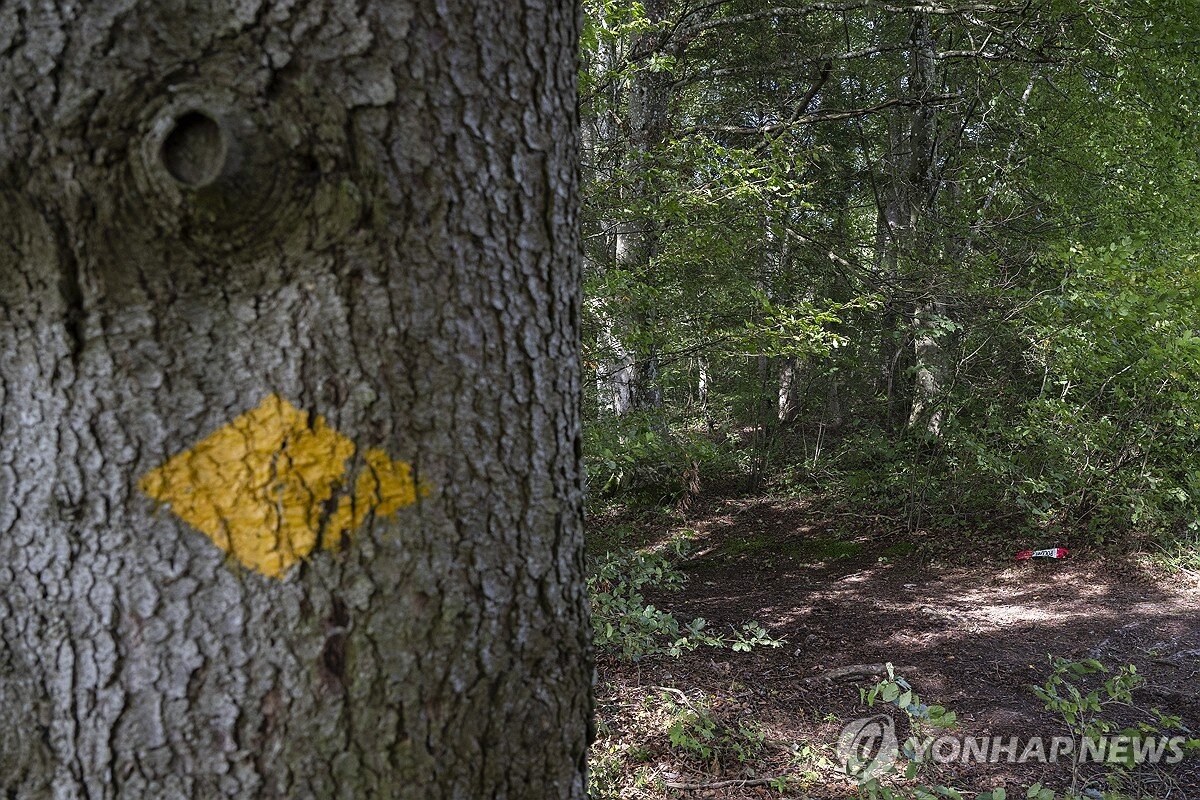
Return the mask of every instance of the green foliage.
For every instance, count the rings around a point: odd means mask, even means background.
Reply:
[[[591,606],[595,645],[600,649],[613,652],[622,660],[637,660],[648,655],[665,652],[675,655],[698,646],[707,622],[698,618],[682,627],[674,616],[647,603],[642,592],[648,585],[664,590],[679,589],[685,577],[661,555],[649,555],[628,551],[619,553],[607,553],[591,562],[587,581]]]
[[[613,744],[596,742],[590,749],[588,763],[588,793],[590,800],[614,800],[618,797],[625,767],[618,748]]]
[[[1146,682],[1133,664],[1111,671],[1096,659],[1073,660],[1051,656],[1052,671],[1042,685],[1030,687],[1048,710],[1057,713],[1077,741],[1076,753],[1086,738],[1100,743],[1103,737],[1120,735],[1133,742],[1146,737],[1167,737],[1187,732],[1179,717],[1163,715],[1158,709],[1139,705],[1133,693]],[[1134,773],[1136,757],[1132,748],[1101,750],[1105,755],[1105,771],[1099,783],[1081,776],[1078,760],[1074,762],[1075,772],[1071,787],[1061,792],[1037,782],[1018,794],[1000,787],[974,795],[975,800],[1005,800],[1022,797],[1028,800],[1081,800],[1090,799],[1123,800],[1145,796]],[[925,706],[902,677],[888,663],[887,677],[859,693],[868,708],[883,702],[904,710],[915,737],[924,726],[948,728],[956,724],[955,714],[939,706]],[[902,774],[899,762],[882,775],[875,776],[859,785],[859,796],[865,800],[907,800],[964,799],[963,792],[948,786],[931,786],[915,781],[924,767],[920,755],[906,748],[902,751],[908,761],[902,773],[908,784],[896,787],[888,778]],[[1200,739],[1191,738],[1183,745],[1186,752],[1200,751]]]
[[[1179,248],[1123,240],[1097,248],[1076,244],[1046,256],[1042,273],[1057,275],[1057,283],[1010,320],[1003,335],[1023,353],[1015,379],[995,387],[995,398],[980,398],[980,386],[960,385],[951,395],[955,411],[936,442],[915,435],[893,440],[870,428],[853,433],[830,458],[848,495],[866,504],[911,510],[916,506],[926,519],[948,516],[985,518],[1000,509],[1037,528],[1055,527],[1087,534],[1094,542],[1134,535],[1181,536],[1200,520],[1200,340],[1193,323],[1200,315],[1200,273],[1192,267],[1199,257]],[[996,337],[994,329],[979,336]]]
[[[1156,561],[1170,570],[1200,575],[1200,519],[1188,523],[1186,530],[1181,534],[1166,538],[1158,544],[1153,556]]]
[[[639,414],[620,418],[611,417],[586,427],[584,433],[585,466],[591,499],[599,500],[619,492],[628,495],[649,495],[655,500],[673,498],[694,489],[703,476],[729,472],[733,462],[729,454],[703,434],[680,427],[664,426],[650,414]]]
[[[693,701],[681,692],[662,692],[661,701],[670,718],[666,731],[671,744],[681,755],[714,767],[724,764],[748,765],[760,757],[767,741],[767,735],[762,726],[752,720],[740,719],[728,722],[715,714],[707,700]]]
[[[736,652],[746,652],[756,646],[780,647],[783,641],[774,638],[757,622],[749,621],[727,634],[715,633],[702,617],[683,624],[674,615],[646,602],[644,591],[649,588],[665,591],[677,590],[683,586],[686,577],[662,554],[646,554],[635,551],[608,552],[590,561],[587,580],[596,647],[626,661],[636,661],[651,655],[665,655],[674,657],[703,646],[731,649]],[[682,553],[683,540],[676,540],[676,554]]]
[[[1051,656],[1052,671],[1043,685],[1030,687],[1036,696],[1043,701],[1047,710],[1057,713],[1078,742],[1077,752],[1087,739],[1099,746],[1107,736],[1120,736],[1134,742],[1150,737],[1168,737],[1187,732],[1179,717],[1165,715],[1155,707],[1144,707],[1135,700],[1133,692],[1145,684],[1145,679],[1131,663],[1112,671],[1096,659],[1072,660]],[[1137,765],[1134,748],[1101,748],[1106,769],[1103,779],[1109,789],[1119,791],[1137,785],[1130,775]],[[1071,791],[1082,793],[1092,783],[1082,775],[1076,761]],[[1190,738],[1184,745],[1187,751],[1200,751],[1200,739]]]
[[[868,299],[860,299],[844,304],[825,304],[819,307],[809,299],[786,304],[771,301],[766,295],[758,292],[757,297],[761,305],[759,316],[747,321],[740,335],[730,331],[729,338],[731,349],[744,355],[798,358],[825,357],[847,344],[847,338],[835,330],[848,310],[872,307]]]
[[[1042,686],[1032,686],[1032,690],[1045,704],[1046,709],[1058,713],[1071,731],[1080,736],[1096,740],[1115,731],[1117,724],[1102,715],[1112,706],[1130,706],[1133,702],[1132,691],[1144,684],[1144,678],[1138,674],[1135,665],[1120,667],[1115,674],[1095,659],[1072,660],[1052,656],[1051,661],[1053,671]],[[1076,683],[1090,679],[1099,685],[1094,688],[1082,687]]]
[[[997,518],[1022,536],[1037,530],[1133,547],[1193,536],[1200,514],[1200,237],[1200,63],[1187,52],[1197,13],[1191,0],[1101,0],[925,15],[871,5],[835,13],[789,6],[770,14],[743,0],[712,6],[591,0],[585,3],[582,65],[584,293],[581,317],[585,368],[585,445],[591,499],[634,495],[673,498],[730,476],[754,487],[785,471],[803,484],[901,514],[909,526],[955,530]],[[614,367],[645,366],[641,399],[628,411],[606,397]],[[932,51],[950,49],[930,63],[936,100],[917,98],[922,30]],[[776,416],[786,373],[793,381],[786,424]]]
[[[1200,343],[1190,323],[1200,309],[1195,278],[1154,262],[1162,257],[1126,241],[1093,251],[1077,244],[1057,265],[1067,272],[1056,292],[1031,306],[1021,321],[1027,342],[1026,365],[1038,379],[1038,391],[1021,401],[999,400],[983,407],[983,424],[951,427],[945,444],[960,482],[977,475],[982,483],[1004,487],[1005,497],[989,500],[1019,508],[1033,524],[1062,526],[1086,531],[1098,541],[1115,533],[1180,533],[1200,515]]]
[[[957,714],[941,705],[925,705],[906,679],[896,673],[892,663],[886,663],[886,676],[868,689],[860,689],[860,699],[869,709],[882,702],[894,706],[904,712],[914,736],[918,736],[924,728],[947,729],[957,725]],[[889,777],[900,774],[908,781],[916,779],[925,765],[920,754],[908,746],[907,741],[900,752],[908,762],[902,766],[900,760],[879,774],[874,775],[859,784],[858,793],[861,800],[933,800],[937,798],[963,799],[957,790],[944,786],[933,787],[918,785],[909,790],[897,790],[886,783]]]

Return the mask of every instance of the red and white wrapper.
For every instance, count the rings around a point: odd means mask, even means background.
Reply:
[[[1047,558],[1058,559],[1067,557],[1069,552],[1068,548],[1048,548],[1050,549],[1032,550],[1024,550],[1017,553],[1015,557],[1018,560],[1025,560],[1037,558]]]

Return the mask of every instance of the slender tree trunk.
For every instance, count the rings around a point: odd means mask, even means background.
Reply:
[[[882,177],[877,196],[877,212],[875,230],[875,259],[877,271],[886,277],[892,292],[900,284],[901,252],[906,218],[904,198],[904,171],[907,131],[907,119],[897,116],[889,119],[885,149],[882,160]],[[885,426],[891,430],[897,421],[896,409],[901,394],[900,387],[905,363],[902,318],[898,308],[902,298],[893,296],[886,299],[881,317],[879,349],[879,380],[878,393],[885,398],[884,410]],[[894,91],[900,92],[898,81]]]
[[[595,299],[589,308],[597,324],[595,341],[597,353],[595,373],[598,413],[622,416],[636,409],[639,365],[637,355],[624,339],[629,323],[627,316]],[[587,164],[593,173],[602,174],[605,181],[616,181],[616,175],[625,165],[621,153],[615,157],[610,154],[622,137],[616,110],[626,104],[625,92],[619,81],[612,81],[610,86],[592,100],[598,105],[585,129],[588,134],[584,141],[585,154],[592,156]],[[585,274],[604,274],[623,260],[618,255],[630,247],[628,226],[608,218],[600,224],[595,239],[602,244],[589,255],[585,249]],[[605,43],[594,56],[602,62],[597,68],[598,72],[617,69],[621,58],[613,43]]]
[[[575,6],[484,0],[471,3],[310,1],[213,9],[207,4],[39,4],[17,0],[0,8],[0,488],[0,795],[26,799],[391,798],[582,798],[591,677],[581,566],[575,207]]]
[[[929,434],[935,437],[940,435],[946,411],[939,402],[946,389],[946,377],[948,369],[945,351],[942,341],[944,334],[942,327],[945,317],[944,304],[935,298],[929,298],[918,303],[914,319],[914,347],[917,367],[915,377],[914,397],[909,420],[910,427],[922,427]]]
[[[782,360],[779,372],[777,407],[777,418],[782,425],[789,426],[795,423],[801,408],[806,371],[800,357],[787,357]]]
[[[696,364],[698,373],[696,398],[698,407],[707,415],[709,402],[709,392],[712,380],[709,370],[709,365],[706,358],[701,357],[696,359]]]
[[[623,416],[635,409],[635,401],[637,381],[637,361],[633,353],[627,348],[614,331],[611,320],[604,318],[601,323],[600,345],[604,353],[597,366],[597,388],[600,401],[600,408],[619,416]]]
[[[917,103],[914,109],[910,130],[910,153],[907,185],[909,190],[907,234],[913,258],[935,259],[939,250],[921,219],[933,205],[941,182],[935,174],[937,153],[936,109],[927,101],[940,90],[935,48],[929,15],[920,14],[916,17],[912,37],[913,66],[911,84]],[[910,428],[923,426],[926,433],[939,437],[945,412],[941,405],[947,382],[948,358],[944,347],[941,323],[945,320],[946,306],[936,274],[935,264],[923,263],[917,268],[925,275],[922,296],[915,304],[912,314],[914,369],[913,398],[908,423]]]
[[[931,101],[940,88],[934,39],[929,14],[915,13],[909,41],[910,65],[907,90],[913,106],[890,126],[876,232],[876,258],[881,272],[904,289],[886,305],[881,334],[881,379],[887,400],[887,423],[912,427],[926,420],[928,433],[939,434],[940,416],[935,423],[926,411],[937,405],[946,382],[943,370],[946,360],[935,324],[938,315],[931,309],[946,309],[936,281],[937,241],[930,235],[928,218],[941,184],[937,167],[937,110]],[[902,396],[912,395],[906,414],[899,410]],[[912,381],[905,380],[904,393],[897,390],[912,365]]]
[[[645,203],[656,195],[656,189],[650,176],[652,159],[666,134],[669,74],[648,70],[643,63],[629,79],[626,113],[627,125],[627,149],[623,168],[635,177],[629,184],[628,203],[635,206]],[[650,214],[634,214],[616,226],[614,248],[616,266],[645,282],[652,281],[652,262],[658,252],[660,235],[656,221]],[[627,386],[612,386],[611,394],[627,394],[632,401],[626,411],[645,410],[662,406],[662,397],[659,382],[659,355],[655,346],[636,345],[625,348],[631,359],[630,370],[615,373],[614,378],[628,380]],[[648,56],[657,47],[659,31],[652,30],[634,35],[631,47],[635,58]],[[656,322],[644,310],[634,309],[629,322],[643,340],[652,338]],[[665,0],[646,0],[644,6],[647,19],[653,23],[661,22],[668,6]]]
[[[798,418],[809,378],[808,357],[794,354],[773,359],[778,378],[775,382],[776,396],[774,400],[776,418],[781,425],[787,427],[793,425]],[[782,223],[782,233],[778,238],[778,261],[773,279],[769,281],[773,294],[784,293],[789,300],[797,295],[797,281],[793,261],[794,252],[792,240],[792,210],[784,206],[779,212]],[[805,275],[808,284],[803,293],[805,300],[812,301],[816,298],[815,275]],[[770,225],[764,225],[764,241],[770,243],[775,238]]]
[[[703,418],[705,426],[710,434],[716,431],[716,422],[710,402],[710,393],[713,383],[710,364],[706,357],[702,356],[695,359],[698,373],[696,397],[696,406]]]

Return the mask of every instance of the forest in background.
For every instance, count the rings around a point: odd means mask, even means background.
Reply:
[[[1196,9],[1190,0],[1035,0],[1023,3],[753,2],[588,0],[585,7],[581,78],[584,270],[585,451],[591,503],[675,500],[709,491],[816,493],[894,516],[910,530],[992,530],[1091,543],[1196,551],[1200,481],[1200,338],[1197,334],[1200,191]]]
[[[930,798],[1115,800],[1200,796],[1196,766],[941,764],[911,753],[883,773],[857,773],[835,743],[882,706],[901,731],[1089,737],[1126,729],[1145,737],[1183,733],[1195,752],[1200,703],[1189,672],[1200,655],[1195,579],[1200,568],[1200,6],[1189,0],[1031,0],[1016,3],[880,0],[587,0],[581,67],[584,417],[589,591],[599,664],[598,736],[590,757],[593,798]],[[1070,546],[1069,561],[1012,561],[1019,550]]]

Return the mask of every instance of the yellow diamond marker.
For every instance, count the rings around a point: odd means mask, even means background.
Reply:
[[[372,513],[383,517],[415,502],[419,491],[408,463],[393,460],[381,449],[368,449],[364,454],[365,467],[353,482],[353,493],[343,494],[331,510],[330,499],[351,485],[345,468],[356,449],[353,442],[327,425],[323,417],[304,413],[274,393],[254,409],[237,418],[143,477],[139,488],[207,536],[224,551],[248,567],[277,579],[319,545],[333,550]]]

